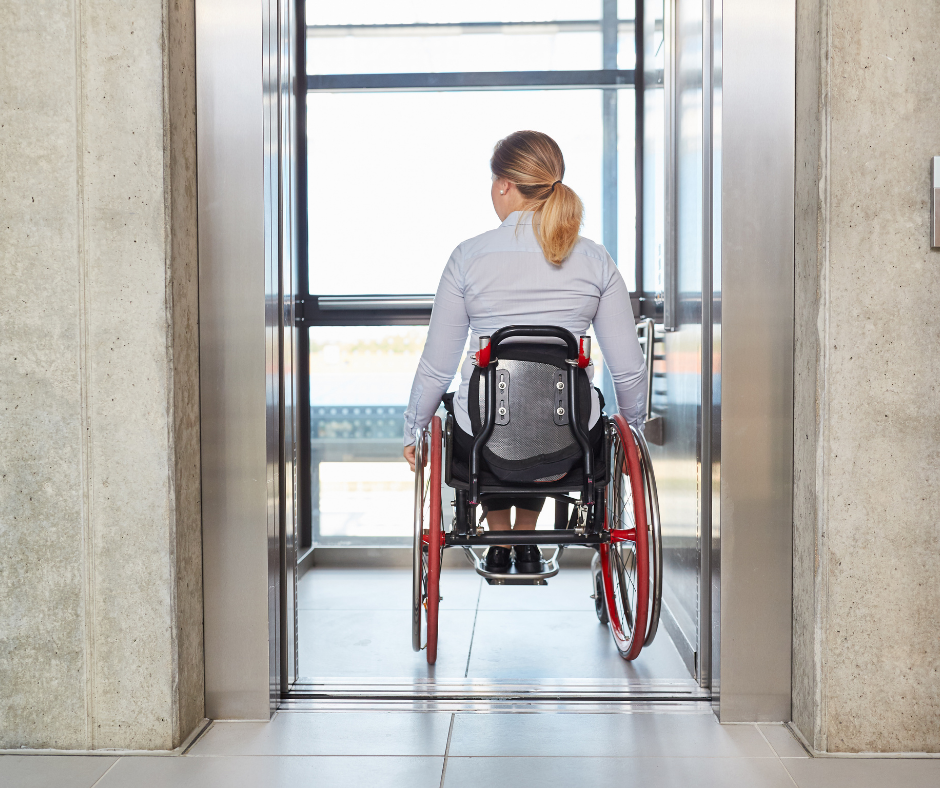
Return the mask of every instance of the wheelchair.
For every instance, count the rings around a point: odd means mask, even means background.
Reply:
[[[607,624],[620,656],[634,661],[644,646],[652,643],[658,630],[662,587],[662,548],[656,484],[648,448],[643,435],[618,414],[610,418],[603,414],[590,430],[591,386],[585,369],[590,363],[590,340],[556,326],[508,326],[481,340],[470,383],[469,404],[473,436],[462,433],[450,412],[444,422],[436,415],[416,442],[412,603],[412,647],[416,652],[425,649],[428,665],[437,661],[441,566],[444,548],[462,548],[478,573],[493,585],[525,584],[543,585],[559,572],[559,557],[568,546],[581,545],[595,549],[591,573],[596,614],[601,624]],[[476,514],[482,495],[547,496],[555,500],[554,529],[488,531]],[[485,569],[485,549],[493,545],[533,545],[555,546],[554,555],[544,560],[538,573],[520,573],[514,566],[502,573]],[[446,528],[442,504],[442,481],[455,491],[452,523]]]

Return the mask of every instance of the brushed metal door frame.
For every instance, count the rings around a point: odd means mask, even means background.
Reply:
[[[293,340],[284,300],[284,199],[284,173],[281,95],[269,61],[281,45],[284,0],[197,0],[196,12],[204,572],[207,714],[213,718],[266,719],[276,705],[286,669],[280,647],[285,606],[281,588],[286,487],[282,431],[287,432],[282,361]],[[792,534],[793,218],[795,0],[769,0],[757,6],[747,0],[715,0],[712,40],[721,42],[711,74],[721,73],[713,87],[712,151],[715,209],[712,273],[721,283],[712,308],[723,334],[720,340],[720,426],[711,464],[721,459],[721,480],[712,487],[723,519],[712,524],[712,684],[723,721],[789,719]]]
[[[203,573],[205,609],[206,716],[216,719],[268,719],[276,707],[292,668],[291,649],[281,649],[285,633],[293,629],[288,608],[292,598],[281,585],[289,564],[293,529],[294,410],[285,361],[294,355],[291,289],[296,251],[290,154],[292,149],[292,0],[196,0],[198,209],[199,217],[200,361],[203,501]]]
[[[715,607],[720,620],[721,645],[714,663],[721,721],[789,721],[791,675],[794,284],[795,55],[796,17],[795,0],[724,0],[720,9],[716,137],[719,148],[720,220],[718,251],[720,334],[720,579]]]

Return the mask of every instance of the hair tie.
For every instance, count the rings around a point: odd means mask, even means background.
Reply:
[[[556,185],[561,183],[563,181],[559,180],[556,180],[552,185],[552,193],[554,193],[555,187]]]

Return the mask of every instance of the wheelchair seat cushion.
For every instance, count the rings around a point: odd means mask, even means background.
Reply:
[[[497,479],[505,483],[549,482],[560,479],[581,463],[582,451],[568,423],[568,398],[566,388],[558,389],[559,382],[567,386],[566,346],[546,343],[517,342],[501,344],[498,353],[497,378],[506,387],[497,393],[496,403],[505,410],[497,419],[492,433],[481,453],[489,470]],[[480,434],[484,422],[486,377],[482,368],[475,368],[469,383],[469,413],[474,436]],[[592,401],[590,381],[584,369],[577,369],[577,379],[580,413],[576,415],[584,433],[588,434]]]

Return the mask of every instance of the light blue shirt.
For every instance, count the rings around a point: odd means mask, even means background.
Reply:
[[[560,266],[547,261],[535,236],[530,212],[512,212],[499,227],[461,243],[454,251],[444,269],[434,301],[427,342],[417,368],[405,417],[404,444],[415,444],[415,436],[431,421],[461,362],[461,382],[454,401],[456,422],[468,435],[472,432],[467,406],[472,354],[478,347],[480,336],[491,335],[506,325],[552,325],[564,327],[577,336],[586,335],[591,323],[611,375],[620,413],[634,426],[642,426],[645,416],[647,381],[645,362],[637,337],[629,292],[616,265],[604,247],[582,237]],[[594,389],[590,425],[598,420],[601,411]],[[470,352],[464,356],[468,329],[470,333]],[[593,365],[587,370],[593,378]]]

